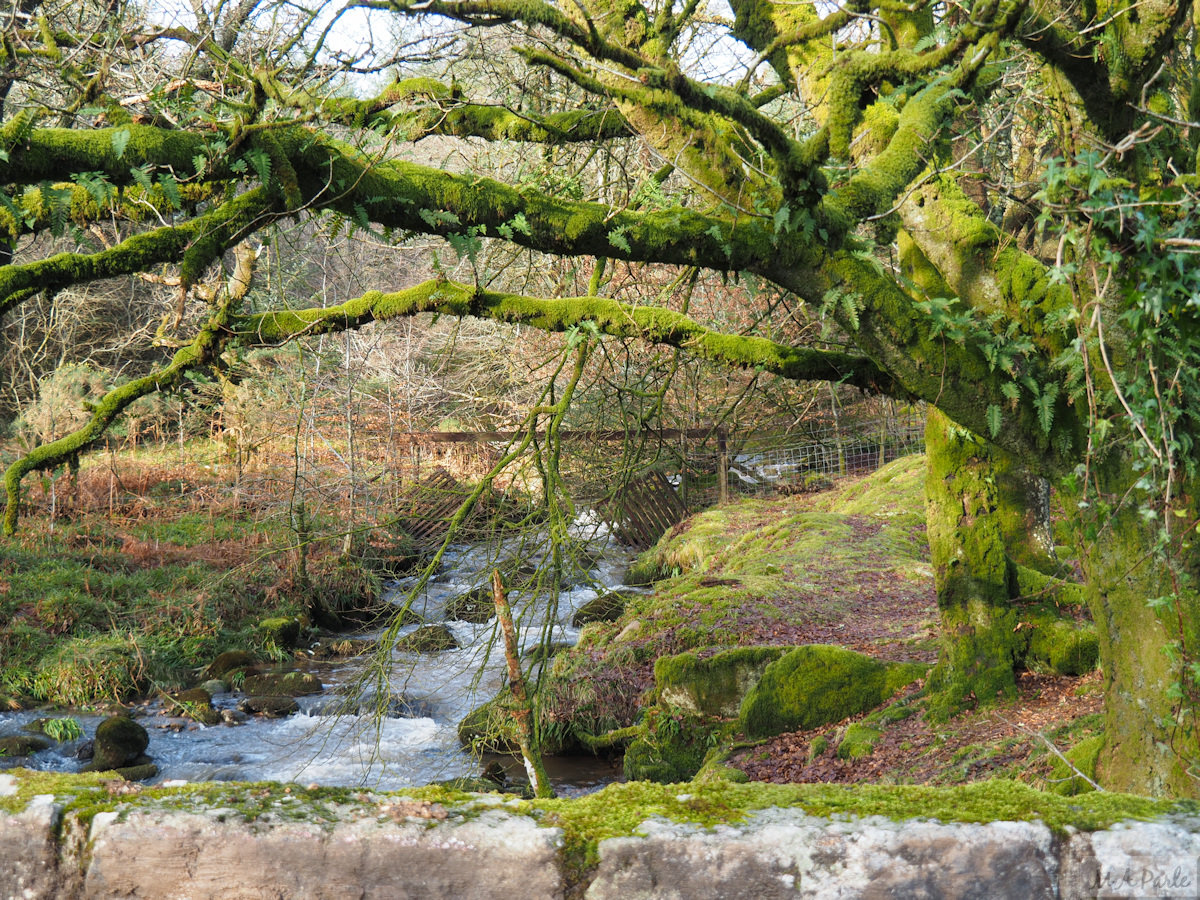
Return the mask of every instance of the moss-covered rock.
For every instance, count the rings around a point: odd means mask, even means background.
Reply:
[[[140,724],[125,716],[118,716],[109,717],[97,727],[94,740],[92,762],[85,766],[82,771],[87,772],[116,770],[133,764],[140,764],[139,759],[145,752],[149,744],[149,737],[146,731]]]
[[[309,576],[312,595],[310,607],[312,617],[319,626],[331,630],[346,630],[358,627],[372,627],[381,623],[386,617],[388,604],[383,600],[380,580],[375,574],[362,565],[347,559],[334,562],[323,561],[311,571]]]
[[[1086,780],[1096,781],[1098,758],[1103,748],[1105,739],[1102,734],[1081,741],[1064,754],[1066,762],[1057,757],[1053,758],[1049,790],[1063,796],[1074,796],[1093,791],[1095,787]]]
[[[297,671],[276,671],[250,676],[245,679],[243,689],[246,694],[256,696],[279,696],[296,697],[320,693],[323,689],[323,685],[319,678],[311,674]]]
[[[12,758],[17,757],[25,757],[52,746],[52,742],[42,737],[31,735],[13,735],[0,738],[0,757]]]
[[[473,751],[510,754],[520,752],[515,714],[516,706],[510,690],[506,686],[493,698],[470,712],[458,725],[458,736],[462,744]],[[539,730],[540,750],[553,756],[577,745],[568,723],[549,720],[543,715]]]
[[[349,553],[350,558],[370,571],[387,578],[395,578],[410,574],[425,562],[426,557],[415,540],[400,528],[380,529],[370,532],[360,532],[353,536]]]
[[[213,725],[220,721],[220,713],[212,707],[212,697],[208,690],[201,687],[186,690],[164,695],[164,704],[170,712],[190,718],[197,722],[207,725]]]
[[[827,645],[808,645],[794,649],[767,667],[758,683],[745,698],[740,711],[740,724],[745,733],[752,737],[767,737],[791,731],[809,729],[836,722],[871,709],[883,702],[901,687],[923,676],[927,667],[917,664],[900,664],[883,662],[843,648]]]
[[[701,769],[708,747],[681,740],[658,741],[642,736],[632,741],[626,750],[623,765],[626,778],[632,781],[649,781],[661,783],[677,783],[691,780]]]
[[[206,678],[223,679],[235,673],[240,672],[244,673],[254,669],[257,665],[257,660],[252,654],[243,650],[230,650],[220,654],[209,664],[204,673]]]
[[[612,591],[600,595],[588,601],[577,610],[572,618],[572,625],[578,628],[594,622],[612,622],[619,618],[623,612],[628,601],[628,595],[619,591]]]
[[[877,729],[861,723],[853,723],[846,730],[837,748],[837,756],[842,759],[858,759],[872,753],[883,732]]]
[[[268,646],[272,645],[281,649],[291,649],[298,646],[301,634],[302,624],[298,617],[273,617],[262,620],[258,625],[257,629],[263,643]]]
[[[447,627],[441,624],[423,626],[407,635],[401,637],[396,641],[395,649],[400,651],[421,653],[436,652],[459,649],[459,644]]]
[[[63,742],[73,740],[83,736],[82,726],[76,718],[68,716],[57,716],[55,717],[39,717],[26,724],[22,730],[28,733],[45,736],[56,742]]]
[[[1034,669],[1072,676],[1085,674],[1095,669],[1099,658],[1099,643],[1095,625],[1078,623],[1072,620],[1044,617],[1034,620],[1026,656],[1026,665]]]
[[[238,705],[238,709],[246,713],[262,715],[268,718],[282,718],[293,714],[299,711],[298,704],[294,697],[274,695],[276,696],[253,696],[244,698]]]
[[[748,692],[759,680],[768,666],[780,658],[787,649],[779,647],[747,647],[732,649],[704,658],[691,651],[657,660],[654,668],[656,687],[662,701],[691,712],[704,715],[730,717],[738,716],[742,702]]]
[[[149,762],[141,762],[137,764],[113,770],[114,774],[118,775],[126,781],[134,782],[145,781],[157,776],[159,770],[156,764]]]
[[[479,587],[463,593],[451,599],[446,605],[445,614],[448,619],[463,621],[475,624],[482,624],[487,622],[495,616],[495,607],[491,587]]]

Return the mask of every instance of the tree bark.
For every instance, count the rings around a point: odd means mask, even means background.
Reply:
[[[1176,530],[1165,555],[1160,551],[1162,518],[1147,519],[1125,483],[1130,480],[1129,459],[1110,466],[1119,475],[1111,480],[1106,498],[1115,508],[1093,500],[1089,508],[1097,512],[1085,537],[1083,562],[1089,603],[1098,628],[1105,703],[1105,746],[1098,760],[1098,779],[1109,789],[1155,796],[1200,797],[1200,739],[1196,723],[1197,679],[1192,671],[1200,645],[1200,595],[1195,588],[1198,565],[1196,542],[1196,484],[1190,485],[1190,507],[1167,514]]]
[[[928,413],[926,437],[928,464],[926,483],[927,531],[937,590],[941,628],[939,660],[931,677],[931,715],[943,718],[979,702],[985,703],[1015,693],[1014,667],[1023,650],[1023,640],[1017,629],[1017,614],[1010,604],[1005,543],[999,515],[1000,503],[993,461],[985,443],[954,424],[933,407]]]

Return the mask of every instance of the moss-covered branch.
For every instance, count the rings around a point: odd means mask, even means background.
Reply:
[[[1054,281],[1050,268],[1021,250],[990,221],[979,206],[966,196],[956,178],[941,175],[915,189],[900,207],[901,216],[914,243],[940,274],[955,297],[983,314],[1002,313],[1008,321],[1019,323],[1023,332],[1051,355],[1060,354],[1068,342],[1064,334],[1051,328],[1054,322],[1063,323],[1063,313],[1074,306],[1070,287]]]
[[[991,440],[1018,459],[1047,474],[1072,470],[1077,450],[1086,444],[1085,425],[1063,392],[1056,401],[1049,431],[1042,426],[1043,418],[1028,391],[1015,403],[1005,395],[1005,386],[1013,378],[993,363],[984,351],[986,335],[982,332],[963,338],[948,334],[896,281],[875,262],[844,250],[832,255],[824,270],[848,297],[836,316],[857,346],[884,371],[888,371],[905,390],[939,408],[958,424],[977,434],[989,435],[988,410],[992,405],[1003,410],[1004,426]],[[1027,360],[1027,375],[1045,384],[1058,379],[1048,360],[1039,357]],[[847,305],[854,309],[854,316],[846,314]]]
[[[19,516],[22,480],[29,472],[52,469],[76,459],[102,438],[110,425],[128,406],[143,396],[173,387],[181,381],[188,371],[209,365],[219,354],[231,335],[224,329],[224,314],[217,314],[191,343],[177,351],[168,365],[144,377],[130,381],[108,392],[96,403],[89,421],[80,429],[59,439],[34,449],[9,466],[4,475],[6,497],[3,530],[6,535],[14,534]]]
[[[1050,601],[1059,606],[1085,608],[1087,602],[1086,591],[1082,585],[1042,573],[1036,570],[1019,564],[1009,558],[1008,564],[1011,596],[1016,600],[1039,600]]]
[[[169,226],[134,235],[111,248],[92,254],[62,253],[32,262],[0,267],[0,315],[29,297],[33,291],[60,288],[103,278],[148,271],[157,265],[183,260],[185,283],[193,283],[208,265],[227,249],[235,244],[250,230],[271,221],[266,188],[258,188],[238,196],[217,208],[181,226]]]
[[[559,332],[575,328],[594,328],[605,335],[646,340],[652,343],[681,348],[698,357],[734,367],[766,372],[794,380],[816,380],[846,383],[871,392],[904,394],[901,388],[869,360],[845,353],[787,346],[756,336],[727,334],[714,331],[677,312],[593,297],[546,299],[476,289],[460,283],[433,280],[395,293],[372,292],[337,306],[294,311],[269,312],[241,318],[231,323],[244,342],[271,346],[302,336],[359,328],[373,321],[404,317],[429,312],[485,318],[503,322],[527,324],[548,331]]]
[[[269,73],[260,72],[257,77],[267,95],[281,105],[316,115],[326,121],[352,127],[366,127],[390,134],[400,139],[414,142],[435,135],[481,138],[485,140],[554,144],[602,141],[628,137],[630,132],[622,116],[614,108],[572,110],[540,116],[521,113],[500,105],[474,103],[461,96],[458,89],[429,78],[408,79],[391,84],[373,98],[323,97],[287,86]],[[417,109],[396,109],[399,104],[419,104]]]

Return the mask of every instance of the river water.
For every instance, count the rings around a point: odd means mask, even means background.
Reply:
[[[243,724],[206,726],[164,715],[160,703],[152,702],[134,711],[150,736],[149,754],[160,769],[156,781],[276,780],[331,786],[357,786],[392,789],[480,773],[481,761],[460,747],[456,726],[469,711],[497,694],[505,676],[505,659],[495,620],[481,625],[445,619],[445,605],[459,594],[485,583],[494,564],[515,550],[511,545],[461,545],[448,549],[440,575],[415,597],[412,608],[430,623],[444,621],[462,649],[423,654],[394,652],[384,680],[364,679],[367,666],[379,665],[375,653],[341,663],[303,663],[300,667],[321,677],[325,693],[297,699],[302,711],[284,719],[248,718]],[[511,594],[521,647],[527,651],[546,640],[559,645],[574,644],[579,632],[570,624],[575,611],[599,594],[619,587],[633,553],[615,542],[601,523],[578,521],[573,535],[586,563],[585,582],[560,590],[555,609],[548,594]],[[608,763],[590,758],[551,760],[551,778],[562,793],[587,792],[618,777]],[[81,741],[91,736],[103,717],[74,712],[84,729],[84,738],[37,753],[23,763],[30,768],[74,772],[85,764],[73,757]],[[385,683],[400,715],[345,714],[345,696],[362,697],[362,683]],[[24,711],[0,715],[0,736],[15,734],[46,711]],[[415,579],[401,579],[389,588],[394,603],[403,602]],[[234,709],[243,695],[233,692],[212,698],[218,709]],[[513,775],[523,772],[519,762],[500,760]],[[378,638],[378,633],[354,637]]]

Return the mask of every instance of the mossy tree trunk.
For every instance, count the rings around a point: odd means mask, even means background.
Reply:
[[[1191,509],[1180,509],[1183,515],[1168,514],[1177,530],[1164,544],[1161,519],[1147,518],[1125,484],[1115,482],[1107,499],[1118,505],[1111,510],[1102,502],[1090,504],[1098,513],[1083,538],[1083,562],[1091,610],[1098,627],[1105,702],[1105,744],[1096,770],[1102,783],[1110,789],[1156,796],[1200,796],[1200,740],[1196,719],[1200,689],[1193,666],[1200,661],[1200,595],[1195,588],[1195,577],[1200,568],[1196,546],[1196,486],[1191,484]]]
[[[926,482],[927,531],[936,581],[941,629],[939,661],[930,679],[933,693],[932,713],[945,716],[980,701],[984,702],[1015,693],[1014,665],[1023,649],[1023,640],[1017,629],[1017,616],[1009,601],[1008,565],[999,513],[1000,500],[991,456],[985,443],[957,426],[935,409],[929,411],[926,435],[928,466]]]

